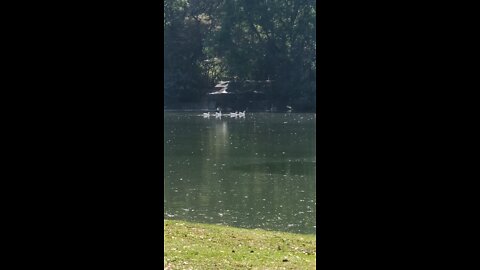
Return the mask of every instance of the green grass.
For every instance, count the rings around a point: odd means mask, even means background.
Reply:
[[[224,226],[192,223],[183,221],[164,220],[164,261],[165,269],[270,269],[315,269],[316,261],[316,242],[315,235],[307,235],[276,232],[254,229],[243,229]]]

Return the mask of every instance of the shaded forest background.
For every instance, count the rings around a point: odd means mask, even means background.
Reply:
[[[172,104],[186,102],[196,102],[213,90],[214,85],[221,80],[272,80],[272,90],[266,94],[271,103],[280,108],[289,105],[300,111],[315,111],[316,103],[316,3],[312,0],[164,0],[164,104]]]

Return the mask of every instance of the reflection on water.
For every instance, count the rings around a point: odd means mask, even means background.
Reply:
[[[222,117],[222,119],[206,118],[194,113],[165,113],[165,122],[164,133],[165,137],[164,208],[164,217],[200,222],[219,223],[241,227],[258,228],[305,233],[315,233],[316,198],[315,191],[315,169],[316,165],[315,152],[315,119],[313,114],[249,114],[244,118],[236,118]]]

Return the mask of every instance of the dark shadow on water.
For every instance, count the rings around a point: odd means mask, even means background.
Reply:
[[[286,161],[284,162],[274,162],[254,163],[243,165],[232,166],[230,169],[240,171],[252,171],[268,173],[275,174],[279,174],[286,175],[284,174],[295,175],[310,175],[314,171],[316,166],[316,162],[312,161]]]

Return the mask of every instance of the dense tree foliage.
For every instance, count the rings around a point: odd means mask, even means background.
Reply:
[[[314,0],[164,0],[164,62],[165,76],[164,95],[166,101],[195,101],[207,93],[218,80],[273,80],[272,92],[267,94],[272,103],[280,107],[289,105],[306,110],[315,110],[316,80],[316,6]]]

